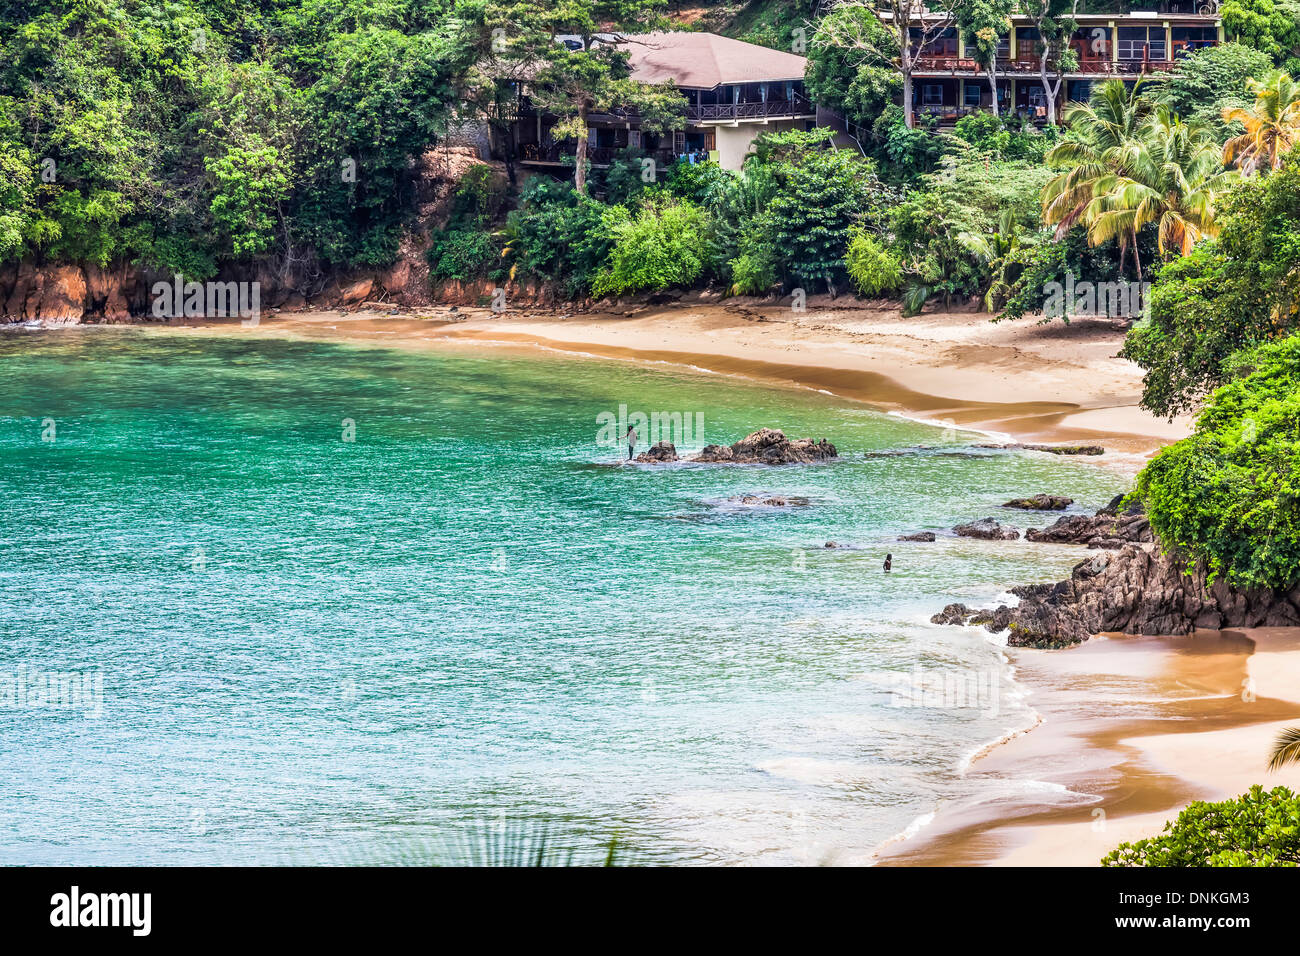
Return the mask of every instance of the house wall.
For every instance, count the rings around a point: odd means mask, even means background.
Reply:
[[[720,166],[724,169],[739,171],[754,139],[760,134],[768,132],[781,132],[795,129],[804,130],[808,124],[804,121],[782,121],[778,120],[767,123],[742,123],[734,127],[728,126],[715,126]]]

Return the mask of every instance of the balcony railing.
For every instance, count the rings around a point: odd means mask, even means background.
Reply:
[[[1167,60],[1121,60],[1114,62],[1108,59],[1080,59],[1076,67],[1066,72],[1076,74],[1123,76],[1136,75],[1173,70],[1177,61]],[[952,75],[963,73],[973,73],[988,74],[983,66],[974,60],[954,57],[922,57],[917,62],[915,69],[924,72],[946,72]],[[998,75],[1039,75],[1041,62],[1036,58],[1019,58],[998,63]],[[1049,70],[1055,71],[1055,63],[1049,60]]]
[[[697,122],[714,121],[735,121],[743,119],[768,119],[778,117],[815,116],[815,107],[809,99],[795,93],[790,99],[746,103],[687,105],[686,119]]]

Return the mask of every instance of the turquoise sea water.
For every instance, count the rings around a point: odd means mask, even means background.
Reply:
[[[616,833],[638,861],[730,863],[852,862],[951,798],[971,795],[962,759],[1029,717],[1000,649],[980,632],[928,625],[928,616],[951,600],[992,601],[1008,584],[1058,578],[1080,555],[1075,550],[943,538],[932,544],[896,543],[897,534],[992,514],[1023,527],[1044,519],[996,509],[1009,496],[1050,490],[1096,508],[1124,485],[1101,467],[1041,455],[974,451],[939,430],[828,396],[673,369],[499,350],[410,351],[121,328],[0,334],[0,863],[371,863],[436,861],[465,829],[539,824],[585,859]],[[700,413],[704,442],[731,442],[762,424],[836,442],[845,461],[811,467],[623,467],[619,449],[597,445],[597,415],[619,409]],[[921,666],[927,675],[980,676],[998,687],[998,707],[898,707],[890,681]],[[19,674],[95,675],[94,715],[17,693]],[[806,496],[808,506],[747,509],[724,500],[746,492]]]

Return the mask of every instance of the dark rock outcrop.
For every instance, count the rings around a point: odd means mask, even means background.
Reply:
[[[636,456],[635,461],[641,463],[654,463],[675,462],[679,460],[674,445],[666,440],[657,443],[644,452]]]
[[[899,536],[897,540],[902,541],[934,542],[937,539],[935,533],[927,531],[917,532],[917,533]]]
[[[982,443],[974,446],[980,448],[1014,450],[1029,450],[1045,452],[1060,455],[1073,455],[1095,456],[1105,454],[1104,447],[1097,445],[1055,445],[1024,443]]]
[[[1012,589],[1022,600],[1017,607],[961,613],[959,605],[950,605],[932,619],[935,623],[982,623],[991,631],[1009,630],[1008,646],[1054,648],[1085,642],[1092,634],[1110,632],[1150,635],[1186,635],[1197,629],[1219,629],[1229,627],[1300,626],[1300,584],[1285,593],[1261,589],[1236,589],[1221,578],[1210,584],[1204,564],[1190,563],[1155,549],[1128,544],[1115,554],[1099,554],[1076,565],[1067,581]]]
[[[1028,529],[1025,536],[1030,542],[1085,545],[1091,548],[1118,549],[1129,543],[1153,543],[1155,538],[1148,519],[1140,506],[1126,510],[1122,515],[1110,509],[1118,503],[1114,501],[1093,516],[1081,515],[1064,516],[1044,529]]]
[[[952,529],[958,536],[992,540],[1017,540],[1020,536],[1019,531],[1002,525],[994,518],[988,517],[956,526]]]
[[[1029,497],[1013,499],[1004,503],[1001,507],[1028,510],[1062,510],[1074,502],[1068,497],[1051,495],[1040,493]]]
[[[810,463],[838,458],[836,447],[824,439],[816,440],[806,438],[793,441],[787,440],[783,432],[776,429],[762,428],[730,446],[708,445],[690,461],[704,463],[779,464]]]

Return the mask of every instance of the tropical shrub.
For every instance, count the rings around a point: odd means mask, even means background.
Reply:
[[[1221,576],[1237,587],[1289,588],[1300,580],[1300,335],[1237,354],[1228,364],[1229,381],[1210,396],[1191,436],[1162,450],[1139,474],[1135,491],[1146,503],[1152,526],[1166,545],[1205,562],[1213,578]]]
[[[858,290],[863,296],[873,297],[896,291],[902,287],[903,281],[902,267],[898,258],[884,247],[878,240],[861,229],[853,231],[846,257],[846,269]]]
[[[1134,867],[1291,867],[1300,864],[1300,797],[1283,786],[1266,792],[1258,784],[1243,796],[1220,802],[1195,801],[1182,811],[1174,822],[1167,823],[1159,836],[1121,845],[1101,860],[1103,866]]]
[[[536,177],[522,190],[518,208],[507,216],[505,257],[514,275],[530,275],[547,281],[563,282],[569,295],[586,294],[598,269],[606,262],[614,242],[613,226],[629,217],[628,210],[621,206],[608,207],[577,192],[571,184]]]
[[[613,244],[607,263],[594,275],[591,294],[598,296],[657,290],[691,285],[704,269],[706,254],[704,235],[707,228],[706,216],[698,206],[682,201],[663,200],[644,203],[635,218],[627,218],[612,225]]]

